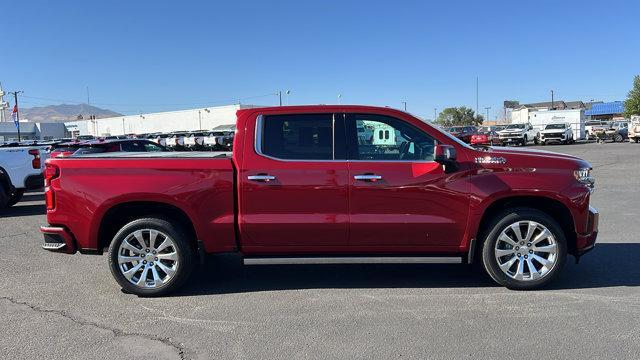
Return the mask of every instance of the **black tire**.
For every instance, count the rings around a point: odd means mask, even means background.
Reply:
[[[616,142],[623,142],[624,139],[622,135],[620,134],[616,134],[613,139],[615,143]]]
[[[24,194],[24,189],[18,189],[20,190],[16,190],[9,196],[5,206],[10,207],[18,203],[22,198]]]
[[[7,206],[8,201],[9,197],[6,190],[5,190],[4,186],[0,183],[0,210],[5,209]]]
[[[526,135],[524,135],[523,139],[521,141],[522,146],[526,146],[527,142],[527,140],[528,140]]]
[[[639,143],[640,142],[640,138],[636,138],[638,137],[634,138],[635,143]]]
[[[488,233],[482,244],[481,251],[481,258],[482,266],[488,275],[497,283],[513,290],[529,290],[538,289],[543,287],[555,279],[561,271],[566,261],[567,251],[566,239],[564,233],[559,225],[552,217],[545,213],[535,209],[521,207],[523,208],[516,208],[508,209],[494,217],[494,218],[487,228]],[[537,280],[517,280],[508,276],[499,268],[497,259],[494,254],[495,245],[501,232],[508,226],[519,221],[526,221],[529,220],[534,221],[546,227],[553,235],[557,244],[557,259],[555,264],[549,272]]]
[[[150,217],[135,220],[127,224],[120,229],[114,237],[109,247],[108,256],[109,265],[112,275],[125,292],[144,297],[158,296],[165,295],[174,291],[181,287],[188,278],[194,266],[196,257],[195,250],[190,239],[182,227],[161,218]],[[143,288],[131,283],[122,273],[118,261],[118,252],[121,244],[128,236],[137,230],[143,229],[151,229],[160,231],[170,236],[175,244],[178,261],[178,266],[176,271],[167,283],[157,288]]]
[[[539,145],[540,141],[538,137],[535,137],[534,139],[534,143],[535,145]]]

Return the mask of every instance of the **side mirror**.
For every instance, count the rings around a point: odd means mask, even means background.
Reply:
[[[443,165],[445,173],[449,173],[457,170],[457,160],[456,151],[454,147],[450,145],[436,145],[434,149],[434,160],[438,163]]]

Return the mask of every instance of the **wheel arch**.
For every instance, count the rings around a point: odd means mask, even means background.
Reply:
[[[117,232],[125,225],[133,220],[148,217],[158,217],[176,223],[180,224],[187,233],[195,250],[197,247],[197,233],[192,221],[185,211],[176,206],[167,203],[150,201],[132,201],[115,205],[107,210],[101,220],[98,228],[97,243],[97,248],[98,252],[102,252],[110,243]]]
[[[567,249],[569,254],[574,254],[576,250],[576,246],[577,236],[575,228],[575,224],[570,209],[560,201],[555,199],[543,196],[518,195],[505,197],[496,200],[487,206],[482,215],[477,231],[477,239],[482,242],[489,231],[488,227],[494,217],[507,209],[518,208],[529,208],[538,210],[547,214],[557,221],[564,233],[567,241]],[[482,246],[476,246],[479,250]]]

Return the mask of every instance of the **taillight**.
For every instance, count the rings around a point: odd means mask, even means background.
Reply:
[[[41,168],[41,164],[40,151],[37,149],[31,149],[27,152],[34,157],[32,161],[32,165],[33,169],[39,169]]]
[[[45,170],[44,173],[45,182],[45,186],[50,186],[52,180],[58,177],[59,175],[59,169],[57,166],[50,164],[46,164]]]
[[[46,164],[44,172],[45,184],[45,201],[47,210],[53,210],[55,207],[55,193],[51,186],[51,181],[59,176],[59,169],[57,166],[50,164]]]
[[[53,210],[55,207],[55,194],[53,190],[49,187],[45,187],[45,197],[46,209],[49,210]]]

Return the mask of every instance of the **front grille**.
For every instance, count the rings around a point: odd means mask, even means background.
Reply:
[[[542,135],[547,139],[551,139],[555,138],[559,139],[563,138],[564,134],[565,133],[547,133]]]
[[[499,137],[501,139],[516,138],[518,139],[522,137],[522,135],[520,134],[500,134]]]

